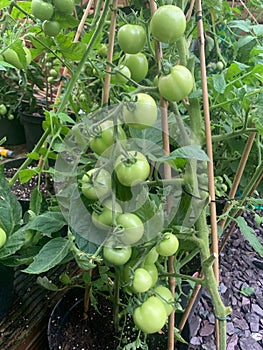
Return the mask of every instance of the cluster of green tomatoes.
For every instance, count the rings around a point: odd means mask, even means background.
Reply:
[[[91,216],[94,226],[103,231],[110,232],[109,238],[109,244],[105,244],[103,248],[103,258],[106,263],[114,266],[120,271],[123,290],[129,294],[140,295],[142,303],[133,310],[133,318],[136,326],[146,333],[154,333],[160,330],[165,324],[174,307],[174,299],[167,285],[167,281],[160,278],[156,263],[165,264],[167,257],[174,255],[179,247],[179,241],[175,234],[168,227],[161,232],[158,240],[149,247],[145,242],[144,238],[145,230],[144,223],[137,213],[124,211],[121,200],[116,199],[116,192],[113,196],[116,181],[123,186],[123,190],[133,188],[149,179],[151,175],[151,167],[145,155],[127,145],[126,128],[141,130],[152,127],[158,118],[158,109],[154,98],[147,93],[133,93],[130,101],[124,102],[117,122],[109,119],[97,123],[98,132],[90,136],[89,147],[99,158],[97,165],[85,173],[81,179],[81,191],[84,197],[95,203]],[[145,54],[141,52],[146,42],[146,32],[143,26],[135,24],[126,24],[119,28],[117,35],[118,43],[125,56],[113,77],[114,81],[126,84],[131,79],[137,83],[146,77],[148,70],[148,62]],[[159,7],[150,22],[150,30],[153,37],[157,40],[164,43],[173,43],[180,39],[186,29],[186,21],[184,13],[176,6],[169,5]],[[177,102],[187,97],[192,90],[194,81],[191,72],[185,67],[181,65],[175,65],[167,75],[161,74],[158,78],[158,89],[161,96],[168,100]]]
[[[31,7],[31,11],[33,16],[42,21],[42,28],[44,32],[47,36],[55,36],[59,34],[61,27],[59,19],[72,14],[75,5],[74,0],[56,0],[52,1],[38,0],[32,0]]]

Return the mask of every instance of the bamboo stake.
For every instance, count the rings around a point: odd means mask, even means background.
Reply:
[[[256,132],[254,132],[250,134],[241,157],[239,165],[234,178],[232,186],[229,193],[229,198],[230,200],[235,197],[240,181],[246,165],[253,143],[256,136]],[[226,221],[226,218],[221,220],[219,224],[223,231]],[[223,213],[225,213],[229,207],[231,203],[227,202],[223,210]]]
[[[201,72],[202,90],[203,94],[204,116],[205,122],[206,138],[207,154],[210,160],[208,163],[208,187],[210,198],[210,208],[211,224],[212,246],[212,253],[215,258],[213,266],[215,277],[218,284],[219,282],[219,269],[218,246],[217,219],[216,208],[215,195],[214,180],[213,157],[212,135],[211,133],[210,118],[209,103],[207,81],[206,69],[205,48],[205,42],[203,25],[202,16],[202,0],[197,0],[196,4],[197,14],[197,23],[200,45],[200,54]],[[216,346],[218,350],[220,348],[219,331],[219,323],[217,319],[215,323],[216,333]]]
[[[110,30],[109,37],[109,42],[108,49],[107,60],[110,64],[107,64],[106,69],[107,72],[105,76],[103,92],[102,100],[102,104],[104,105],[108,102],[109,98],[110,88],[110,83],[111,75],[110,73],[112,69],[111,66],[113,56],[114,42],[116,26],[117,8],[118,4],[118,0],[114,0],[113,3],[113,8],[111,16]]]
[[[74,44],[75,43],[78,41],[81,34],[83,30],[87,17],[90,12],[91,7],[93,3],[93,0],[89,0],[86,7],[81,20],[79,24],[73,40]],[[61,94],[63,85],[63,79],[61,79],[57,91],[55,99],[56,102],[58,100]],[[63,71],[61,75],[64,77],[66,77],[69,71],[67,67],[64,67]]]
[[[163,151],[166,156],[170,153],[169,130],[168,121],[168,102],[161,97],[160,100],[161,115],[162,127]],[[175,314],[174,309],[169,317],[168,332],[168,339],[167,350],[173,350],[175,343],[174,336]],[[162,47],[158,41],[154,40],[156,61],[157,61],[157,68],[158,74],[161,70],[162,52]],[[175,292],[176,282],[176,277],[169,277],[169,286],[173,296]],[[164,164],[164,175],[165,179],[171,179],[172,175],[171,174],[171,168],[168,164]],[[174,273],[174,257],[172,256],[168,258],[168,272],[172,274]],[[151,17],[157,9],[157,5],[155,1],[151,0],[150,3]],[[171,209],[172,203],[172,198],[170,195],[167,199],[167,209],[168,213]]]

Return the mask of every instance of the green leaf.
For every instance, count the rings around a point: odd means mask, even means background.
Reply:
[[[14,234],[9,235],[6,242],[2,248],[0,248],[0,260],[8,257],[14,254],[15,253],[23,246],[24,242],[24,228],[20,228],[20,229],[13,233]]]
[[[12,192],[8,182],[5,177],[3,171],[3,165],[0,169],[0,213],[1,211],[0,220],[0,227],[4,229],[8,237],[21,223],[22,213],[22,209],[20,204],[17,199],[17,198]]]
[[[32,191],[32,193],[30,199],[30,210],[32,210],[35,214],[39,214],[41,209],[41,205],[43,200],[43,196],[40,191],[36,188]]]
[[[62,34],[59,34],[56,38],[57,43],[61,52],[64,57],[69,59],[72,60],[79,61],[82,57],[84,54],[86,47],[86,45],[82,43],[78,42],[79,43],[73,43],[69,38]]]
[[[25,183],[27,183],[33,176],[37,174],[37,172],[33,169],[24,169],[19,171],[19,179],[22,184]]]
[[[254,288],[252,287],[243,287],[240,291],[240,293],[248,297],[252,295],[254,292]]]
[[[0,3],[0,10],[8,6],[10,6],[10,5],[12,1],[10,0],[1,0]]]
[[[206,153],[201,149],[200,145],[187,145],[189,146],[184,146],[173,151],[168,155],[166,156],[158,157],[158,158],[153,155],[149,155],[150,159],[159,162],[165,162],[169,163],[171,161],[178,158],[189,159],[194,159],[202,161],[209,161],[209,159]]]
[[[241,20],[235,20],[233,21],[232,21],[228,23],[229,27],[233,28],[237,28],[241,30],[239,31],[250,32],[252,26],[250,21],[248,19],[247,21]]]
[[[225,79],[223,74],[219,74],[221,75],[217,75],[213,77],[213,84],[215,91],[221,94],[223,94],[226,88],[226,84]]]
[[[63,226],[67,224],[67,223],[64,217],[61,212],[53,212],[49,211],[37,216],[31,221],[27,224],[27,229],[33,229],[43,233],[50,234],[59,231]]]
[[[54,267],[63,261],[63,260],[67,255],[69,251],[70,243],[66,238],[58,237],[51,240],[46,244],[42,248],[39,252],[34,258],[34,261],[25,269],[21,271],[31,274],[39,274],[47,271]]]
[[[239,39],[237,43],[237,47],[240,48],[252,41],[254,40],[254,37],[249,35],[245,36],[243,36]]]
[[[42,287],[46,289],[51,291],[55,291],[55,292],[59,290],[58,286],[57,286],[53,283],[45,276],[43,277],[38,277],[37,280],[37,284],[38,284]]]
[[[181,335],[179,329],[175,328],[174,329],[174,336],[176,340],[181,342],[185,344],[188,344],[187,340],[186,342],[185,340]]]
[[[248,226],[247,223],[243,217],[239,217],[234,220],[237,222],[237,223],[243,236],[247,239],[249,243],[258,254],[262,257],[263,257],[263,246],[260,242],[258,238],[255,236],[253,228]]]

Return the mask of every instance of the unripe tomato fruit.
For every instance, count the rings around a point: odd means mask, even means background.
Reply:
[[[142,238],[144,231],[144,227],[143,223],[140,218],[136,215],[132,213],[124,213],[117,216],[116,222],[119,227],[122,228],[122,232],[118,235],[119,240],[124,244],[127,245],[132,245],[136,243]]]
[[[153,264],[158,260],[159,254],[156,250],[156,247],[153,247],[146,256],[144,262],[146,265],[149,264]]]
[[[6,104],[0,104],[0,115],[2,116],[6,114],[7,113],[7,109],[5,105]]]
[[[156,292],[156,296],[162,301],[164,305],[168,316],[170,315],[173,309],[174,298],[171,292],[167,287],[160,285],[155,288],[154,287],[154,292]]]
[[[114,125],[113,121],[109,120],[108,120],[106,121],[105,121],[100,124],[98,133],[90,138],[90,147],[92,151],[99,155],[103,155],[104,153],[108,151],[110,153],[112,149],[113,144],[115,143],[115,139],[116,135],[115,134]],[[117,133],[118,139],[123,143],[127,142],[126,141],[126,135],[124,131],[121,126],[122,125],[118,125],[117,128]]]
[[[173,233],[169,232],[165,232],[163,235],[162,239],[158,244],[156,247],[157,252],[162,256],[170,256],[174,255],[177,251],[179,247],[179,242],[177,238]]]
[[[95,168],[88,170],[83,176],[81,182],[81,189],[84,196],[89,199],[93,200],[97,200],[108,195],[111,191],[111,174],[106,170],[102,168]]]
[[[152,278],[148,271],[143,268],[137,268],[134,272],[134,274],[132,284],[132,289],[134,292],[141,293],[148,291],[151,288],[152,284]]]
[[[219,70],[223,70],[224,66],[224,65],[222,61],[218,61],[216,64],[217,69]]]
[[[158,112],[156,104],[154,99],[150,95],[143,93],[138,93],[135,97],[137,102],[129,102],[124,106],[123,111],[123,116],[124,122],[133,128],[139,130],[150,127],[154,124],[157,119]]]
[[[148,62],[146,56],[142,53],[138,53],[136,54],[127,54],[126,53],[125,58],[123,63],[128,67],[131,73],[131,77],[134,81],[139,82],[145,78],[148,72]]]
[[[149,275],[150,274],[152,278],[152,283],[151,287],[155,286],[155,285],[158,280],[158,272],[157,268],[155,264],[146,264],[142,266],[144,267],[143,268],[148,271]]]
[[[115,82],[117,83],[124,84],[129,80],[126,78],[131,78],[131,73],[128,67],[123,65],[118,68],[118,70],[119,72],[112,76],[112,80],[114,84]],[[124,74],[125,76],[121,75]],[[121,72],[122,74],[119,73]]]
[[[0,248],[4,246],[5,243],[7,238],[6,233],[1,227],[0,230]]]
[[[43,32],[44,30],[45,35],[53,37],[59,34],[61,28],[59,22],[55,21],[47,21],[47,20],[43,22],[42,26]]]
[[[49,20],[52,16],[54,12],[54,8],[52,4],[44,1],[42,0],[32,0],[31,5],[31,9],[32,15],[39,19],[43,21],[45,20]]]
[[[146,40],[146,34],[145,30],[142,26],[138,25],[129,24],[125,24],[118,30],[117,39],[121,49],[126,53],[131,54],[135,54],[141,51],[143,48],[145,44]]]
[[[135,151],[128,151],[128,157],[121,155],[118,157],[115,163],[115,172],[118,179],[121,184],[125,186],[131,186],[136,185],[146,180],[150,173],[150,166],[146,158],[142,153]]]
[[[147,300],[134,310],[133,317],[135,323],[137,327],[147,334],[151,334],[157,332],[165,325],[167,318],[167,313],[163,303],[160,299],[155,296],[150,296]]]
[[[101,211],[95,212],[97,211],[93,211],[92,216],[92,221],[95,226],[100,229],[105,230],[109,230],[113,225],[113,208],[112,201],[113,200],[109,199],[103,202]],[[122,209],[120,205],[116,202],[115,201],[114,210],[115,219],[117,219],[120,214],[122,213]]]
[[[168,75],[162,75],[159,77],[158,84],[160,95],[169,101],[173,101],[178,102],[182,100],[188,96],[193,89],[194,81],[192,74],[185,66],[177,65],[173,67]]]
[[[70,15],[73,12],[74,8],[74,0],[54,0],[54,5],[56,10],[62,14],[66,15]]]
[[[113,248],[113,247],[104,246],[103,251],[103,256],[106,261],[111,264],[118,266],[125,265],[123,264],[127,263],[131,256],[132,252],[132,248],[130,247],[117,247]]]
[[[183,12],[179,7],[172,5],[163,5],[165,6],[160,6],[157,10],[153,15],[151,19],[150,26],[150,30],[154,38],[159,41],[165,43],[173,43],[177,41],[184,33],[186,26],[186,20],[185,16]]]

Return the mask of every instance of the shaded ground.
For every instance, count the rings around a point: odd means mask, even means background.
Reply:
[[[221,255],[220,263],[221,269],[221,279],[220,288],[225,305],[231,305],[233,311],[228,320],[227,325],[227,331],[228,341],[227,350],[249,350],[247,349],[259,350],[263,350],[263,258],[258,255],[240,233],[236,228]],[[192,319],[192,323],[196,331],[194,332],[189,350],[215,350],[214,318],[211,301],[208,295],[205,292]],[[255,233],[263,243],[263,225],[256,227],[254,219],[246,218],[250,225],[255,228]],[[251,295],[244,295],[245,292],[250,290],[246,288],[251,288]]]

